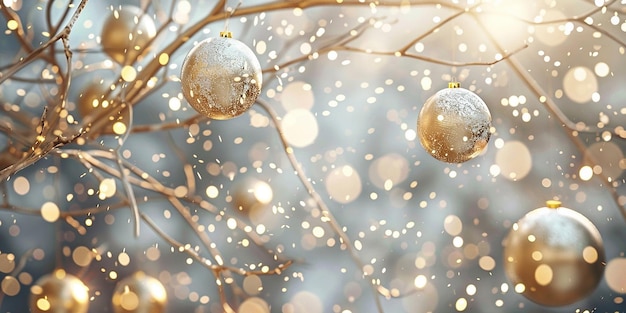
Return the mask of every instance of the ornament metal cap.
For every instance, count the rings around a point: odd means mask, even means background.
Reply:
[[[546,201],[546,206],[549,208],[555,209],[561,207],[561,202],[557,200],[550,200]]]
[[[220,37],[227,38],[232,38],[232,32],[228,31],[221,31],[220,33]]]
[[[460,83],[458,82],[449,82],[448,84],[448,88],[460,88]]]

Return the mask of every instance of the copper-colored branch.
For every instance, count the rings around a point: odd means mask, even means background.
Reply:
[[[244,16],[259,13],[287,9],[299,8],[303,9],[311,7],[329,5],[337,5],[336,0],[305,0],[303,1],[279,1],[247,7],[242,7],[233,12],[232,16]],[[185,43],[206,26],[211,23],[224,18],[223,14],[218,14],[221,10],[214,9],[214,11],[198,22],[187,29],[178,37],[164,48],[157,55],[164,53],[171,56]],[[161,67],[157,57],[149,62],[137,76],[137,81],[142,82],[139,84],[130,84],[126,87],[128,90],[127,98],[130,102],[134,102],[135,98],[150,77],[154,76]],[[460,9],[457,5],[443,4],[437,1],[420,1],[414,0],[409,4],[418,5],[438,5],[445,7]],[[353,0],[346,0],[341,5],[354,6],[370,6],[365,1]],[[381,6],[398,6],[403,3],[400,1],[392,1],[390,2],[380,3]]]

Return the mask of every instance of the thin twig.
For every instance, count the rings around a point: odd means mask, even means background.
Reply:
[[[270,117],[274,124],[287,157],[296,174],[308,193],[322,212],[323,216],[330,226],[333,231],[340,239],[345,246],[353,261],[361,271],[363,271],[364,265],[358,256],[351,240],[332,213],[330,209],[309,180],[300,164],[296,158],[293,149],[286,140],[278,116],[272,107],[267,102],[262,99],[257,99],[257,103]],[[378,312],[382,313],[384,311],[378,295],[379,293],[374,280],[369,280],[368,283],[374,295],[374,299]],[[368,275],[362,272],[366,277]]]
[[[71,52],[69,48],[68,38],[76,21],[87,4],[88,0],[82,0],[63,30],[26,56],[22,62],[16,64],[4,73],[0,73],[0,84],[11,77],[31,62],[38,58],[41,53],[59,40],[63,42],[67,63],[67,72],[62,84],[61,105],[49,111],[57,115],[64,107],[69,86],[71,67]],[[0,171],[0,181],[4,180],[18,171],[32,164],[54,149],[60,146],[71,142],[80,136],[80,133],[72,135],[69,139],[65,138],[61,138],[58,134],[52,134],[57,138],[53,140],[49,140],[46,135],[50,125],[46,119],[47,115],[47,105],[42,115],[41,124],[40,135],[35,142],[29,156],[25,157],[16,164],[14,164]],[[52,124],[56,124],[55,119]]]
[[[72,17],[65,27],[63,31],[58,33],[50,39],[37,48],[33,50],[19,62],[10,67],[6,72],[0,73],[0,84],[10,78],[16,73],[29,64],[33,61],[37,59],[41,53],[47,49],[47,48],[63,38],[69,36],[70,33],[74,24],[80,15],[80,14],[86,5],[89,0],[81,0],[81,2],[78,6]]]
[[[562,112],[554,102],[543,89],[530,75],[524,68],[522,64],[513,57],[505,59],[512,69],[533,93],[538,98],[545,97],[546,101],[543,102],[545,108],[549,112],[567,129],[573,126],[566,124],[569,120],[566,115]],[[626,222],[626,206],[621,205],[620,197],[616,188],[612,185],[612,181],[603,173],[597,174],[603,181],[619,211]],[[566,134],[579,152],[584,155],[587,148],[580,138],[571,131],[565,131]],[[474,17],[478,24],[492,43],[498,50],[503,51],[502,47],[489,31],[489,29],[479,18]],[[593,164],[599,164],[592,154],[586,154],[589,160]]]
[[[293,261],[289,260],[279,264],[274,268],[266,270],[247,270],[240,268],[224,265],[217,265],[212,263],[190,247],[179,242],[170,236],[157,226],[155,222],[148,216],[142,213],[141,217],[151,229],[178,251],[183,252],[194,259],[200,264],[211,271],[217,280],[218,289],[221,303],[228,312],[228,308],[234,313],[234,312],[228,303],[223,287],[224,283],[221,277],[222,273],[227,272],[231,272],[243,276],[258,275],[256,276],[269,275],[279,275],[291,265],[293,264]]]

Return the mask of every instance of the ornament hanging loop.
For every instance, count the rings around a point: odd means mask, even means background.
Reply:
[[[234,9],[230,10],[229,9],[231,8],[225,8],[225,12],[226,16],[225,17],[225,21],[224,30],[220,32],[220,37],[227,38],[232,38],[232,34],[228,29],[229,25],[229,21],[230,19],[238,8],[242,5],[242,1],[240,0]],[[224,5],[226,6],[227,1],[225,1]]]
[[[448,88],[460,88],[460,82],[459,82],[455,79],[457,78],[453,76],[448,84]]]
[[[557,200],[550,200],[546,201],[546,207],[553,209],[555,209],[561,207],[561,202]]]
[[[448,88],[460,88],[460,82],[453,81],[448,83]]]

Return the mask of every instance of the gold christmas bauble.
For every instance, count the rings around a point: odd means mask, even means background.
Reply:
[[[74,276],[65,272],[63,269],[56,269],[53,273],[42,276],[31,288],[30,301],[30,313],[88,313],[89,299],[88,289],[81,280]]]
[[[539,304],[547,306],[561,306],[571,304],[584,298],[594,290],[603,276],[605,259],[603,244],[599,231],[586,217],[570,209],[561,207],[559,201],[548,201],[547,207],[538,208],[528,213],[513,226],[503,243],[504,247],[504,265],[505,273],[512,282],[516,290],[520,290],[525,297]]]
[[[161,282],[155,278],[147,275],[143,271],[138,271],[131,276],[121,280],[116,286],[112,298],[112,302],[115,313],[160,313],[165,312],[165,308],[167,303],[167,294],[165,289]]]
[[[273,198],[273,191],[270,185],[263,181],[253,178],[246,178],[235,183],[232,203],[234,208],[237,213],[249,218],[253,222],[260,220],[269,204]]]
[[[259,96],[262,86],[262,74],[259,62],[252,50],[242,42],[227,36],[214,38],[210,38],[200,42],[188,53],[182,65],[181,80],[183,95],[192,107],[198,112],[212,119],[223,120],[233,118],[242,114],[250,108]]]
[[[131,64],[144,50],[149,48],[149,43],[156,34],[156,27],[153,19],[139,8],[131,5],[125,5],[115,9],[106,19],[103,26],[101,34],[101,43],[104,52],[117,62],[124,65]]]
[[[85,119],[90,117],[90,124],[86,135],[90,138],[96,138],[101,135],[121,135],[125,133],[130,126],[132,118],[131,107],[124,102],[116,106],[107,95],[111,92],[108,84],[100,81],[94,81],[86,86],[84,90],[79,95],[77,103],[78,113]]]
[[[491,115],[487,106],[479,96],[468,90],[451,83],[450,88],[442,89],[426,101],[419,114],[417,126],[420,142],[426,151],[438,160],[450,163],[461,163],[469,160],[479,155],[486,147],[490,137]]]
[[[25,148],[23,144],[15,143],[11,143],[0,152],[0,171],[18,162],[22,158]]]

